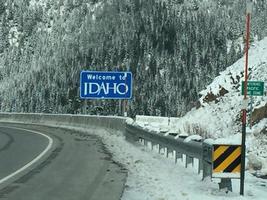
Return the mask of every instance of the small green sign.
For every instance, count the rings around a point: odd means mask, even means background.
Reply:
[[[263,96],[264,94],[264,82],[260,81],[248,81],[247,84],[247,95],[250,96]],[[244,81],[242,81],[242,88],[241,92],[243,96],[244,94]]]

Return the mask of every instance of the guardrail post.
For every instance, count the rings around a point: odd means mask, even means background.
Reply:
[[[186,160],[185,165],[186,169],[189,163],[190,165],[192,163],[193,165],[193,158],[187,155],[186,154]]]
[[[211,163],[205,162],[203,164],[203,176],[202,180],[203,180],[207,177],[211,177],[212,175],[212,167]]]
[[[159,143],[158,145],[158,152],[160,155],[162,147]]]
[[[144,139],[144,144],[143,142],[144,146],[147,146],[148,143],[146,139]]]
[[[231,191],[232,193],[232,183],[230,178],[221,178],[221,182],[219,184],[219,189],[226,189],[226,192]]]
[[[183,160],[183,156],[180,152],[176,151],[175,152],[175,162],[176,164],[179,157],[181,160]]]
[[[159,145],[158,144],[153,142],[151,143],[152,147],[152,149],[153,151],[155,147]],[[157,148],[156,149],[157,151]]]
[[[168,148],[167,149],[167,159],[169,157],[169,153],[172,153],[172,157],[173,155],[173,150]]]
[[[151,143],[151,150],[155,150],[154,149],[155,144],[152,142]]]
[[[163,151],[163,155],[167,157],[167,154],[166,156],[167,152],[167,148],[165,147],[163,147],[164,153]]]
[[[203,180],[207,177],[209,176],[210,178],[212,175],[212,152],[213,148],[212,145],[204,142],[202,146],[203,148],[203,152],[202,156],[203,156],[202,160],[203,176],[202,180]]]
[[[200,159],[198,159],[199,163],[198,164],[198,173],[199,175],[202,169],[203,171],[203,161]]]

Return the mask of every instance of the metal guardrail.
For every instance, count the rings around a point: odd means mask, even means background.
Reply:
[[[82,115],[60,114],[54,114],[32,113],[0,113],[0,122],[12,122],[16,123],[37,124],[43,125],[64,126],[80,127],[87,128],[101,128],[124,132],[125,128],[125,122],[126,118],[122,117],[106,116]]]
[[[180,138],[176,139],[172,136],[164,136],[154,131],[148,131],[139,126],[135,126],[127,123],[125,123],[126,118],[120,117],[114,117],[94,116],[72,115],[34,114],[14,113],[0,113],[0,121],[11,122],[16,122],[32,124],[32,123],[45,125],[68,126],[81,127],[88,128],[99,127],[108,129],[112,129],[116,131],[124,132],[127,139],[133,141],[138,141],[141,139],[146,145],[149,141],[153,147],[157,145],[160,153],[162,149],[167,149],[167,154],[175,151],[175,161],[177,162],[178,159],[183,159],[185,154],[185,168],[190,164],[194,165],[194,158],[198,159],[199,162],[198,167],[198,173],[203,167],[203,153],[202,142],[198,142],[194,141],[184,142],[184,139]]]
[[[199,160],[198,168],[198,172],[203,169],[203,165],[202,163],[203,157],[203,153],[202,142],[198,142],[194,141],[184,142],[184,139],[180,138],[176,139],[174,137],[170,136],[164,136],[152,131],[145,130],[141,127],[129,124],[126,124],[125,135],[126,135],[126,139],[133,141],[138,141],[143,140],[145,145],[150,141],[153,149],[153,146],[158,145],[159,151],[164,148],[165,149],[166,148],[167,149],[167,153],[175,151],[175,160],[176,162],[178,158],[183,158],[183,155],[185,155],[185,167],[187,167],[189,163],[190,164],[194,165],[193,158],[195,158]]]
[[[66,126],[92,129],[93,128],[103,128],[107,130],[111,130],[125,134],[127,140],[136,141],[142,141],[144,145],[148,145],[150,141],[152,149],[157,145],[160,154],[162,149],[167,150],[167,157],[169,153],[175,153],[175,163],[179,159],[183,159],[185,156],[185,168],[190,164],[194,165],[194,158],[198,160],[198,174],[202,170],[203,178],[210,176],[212,179],[212,168],[213,164],[212,159],[213,145],[208,143],[193,141],[185,141],[184,138],[177,138],[177,139],[170,135],[165,136],[154,131],[149,131],[139,126],[132,125],[130,121],[127,123],[128,119],[124,117],[104,116],[77,115],[59,114],[54,114],[12,113],[0,113],[0,122],[22,123],[31,124],[38,124],[50,126]],[[232,192],[231,180],[228,178],[221,178],[220,189],[225,188]]]

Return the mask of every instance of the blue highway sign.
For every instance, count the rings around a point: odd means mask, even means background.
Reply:
[[[80,76],[80,98],[83,99],[131,99],[132,95],[132,73],[130,72],[111,72],[89,71],[81,71]]]

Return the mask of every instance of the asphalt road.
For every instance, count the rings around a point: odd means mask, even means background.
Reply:
[[[42,126],[1,124],[0,125],[0,199],[17,200],[107,200],[119,200],[122,195],[127,172],[123,167],[113,161],[111,156],[105,148],[100,139],[93,135],[84,135],[78,132],[56,128],[51,128]],[[49,140],[45,137],[25,130],[15,129],[11,127],[17,127],[40,132],[48,136],[53,139],[53,143],[50,149],[37,161],[15,176],[1,183],[4,178],[20,169],[39,155],[49,146]]]

